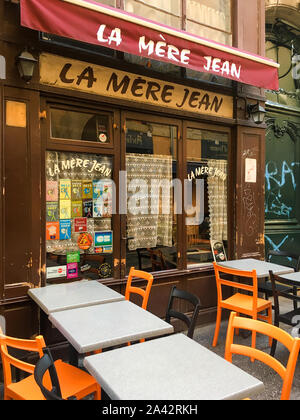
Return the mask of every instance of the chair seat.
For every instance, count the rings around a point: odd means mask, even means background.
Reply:
[[[78,399],[82,398],[90,393],[95,392],[97,383],[93,377],[84,371],[69,364],[65,363],[61,360],[57,360],[55,364],[60,384],[62,396],[63,399],[67,399],[68,397],[76,395]],[[35,400],[45,400],[45,399],[40,389],[35,380],[33,375],[31,375],[16,383],[13,383],[8,386],[8,396],[14,399]],[[45,376],[45,386],[51,388],[50,377]]]
[[[228,305],[228,309],[234,310],[239,313],[242,309],[250,313],[253,309],[253,297],[245,294],[236,293],[236,294],[232,296],[227,299],[222,301],[222,305],[224,308]],[[258,298],[257,299],[257,308],[258,312],[260,312],[271,306],[271,301],[268,301],[264,299]]]
[[[288,325],[294,326],[298,324],[300,321],[300,308],[299,308],[283,314],[279,314],[279,321],[284,323]],[[295,320],[293,320],[294,317],[298,316],[296,317],[299,317]]]
[[[258,285],[258,290],[262,292],[266,292],[273,293],[272,285],[271,281],[267,281]],[[292,292],[292,288],[281,284],[276,283],[276,290],[277,290],[281,292],[285,291],[288,292]]]

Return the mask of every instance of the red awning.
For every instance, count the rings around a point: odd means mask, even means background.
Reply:
[[[99,3],[92,0],[21,0],[21,24],[32,29],[65,37],[92,44],[99,45],[136,55],[170,63],[202,72],[206,72],[262,88],[274,90],[278,90],[278,71],[279,65],[271,60],[231,47],[172,28]]]

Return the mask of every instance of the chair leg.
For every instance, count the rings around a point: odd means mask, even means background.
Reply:
[[[268,322],[271,326],[272,325],[272,307],[268,309]],[[270,336],[269,338],[269,346],[271,347],[273,343],[273,340]]]
[[[256,331],[252,331],[252,335],[251,346],[252,348],[256,348]],[[251,362],[253,363],[255,359],[253,358],[251,358]],[[256,317],[252,317],[252,319],[256,320],[258,318]]]
[[[217,344],[220,327],[221,321],[222,308],[220,307],[218,307],[217,311],[217,315],[215,331],[213,342],[213,346],[214,348]]]
[[[238,337],[239,335],[239,329],[237,328],[235,328],[235,333]],[[237,317],[241,316],[239,315],[241,314],[237,313]]]
[[[101,400],[101,388],[98,384],[97,389],[94,395],[94,400]]]
[[[275,355],[277,344],[277,340],[273,339],[272,342],[272,344],[270,354],[273,358]]]

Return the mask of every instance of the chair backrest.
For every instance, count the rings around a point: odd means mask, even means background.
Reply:
[[[287,251],[281,251],[269,250],[267,254],[267,261],[271,263],[272,257],[283,257],[287,258],[292,259],[291,264],[288,265],[295,269],[295,271],[300,271],[300,255]],[[283,265],[285,264],[280,264]]]
[[[125,293],[125,299],[130,301],[130,297],[131,293],[135,293],[138,294],[143,297],[142,304],[142,308],[145,309],[147,308],[148,301],[153,281],[153,277],[152,274],[139,270],[135,270],[135,268],[131,267],[128,277]],[[146,288],[144,289],[138,287],[132,286],[132,282],[133,278],[138,278],[146,280],[147,282]]]
[[[216,280],[218,301],[220,303],[223,299],[223,293],[222,286],[227,286],[232,288],[244,290],[251,293],[253,297],[253,306],[252,310],[256,312],[257,306],[258,290],[257,281],[257,277],[256,270],[248,271],[232,269],[225,267],[221,266],[214,262],[213,264],[214,266]],[[234,277],[238,277],[244,279],[250,279],[249,284],[241,282],[235,281]]]
[[[243,355],[264,363],[276,371],[281,376],[283,383],[281,394],[281,400],[289,400],[296,365],[299,353],[300,345],[300,339],[293,337],[285,331],[271,324],[249,318],[242,317],[238,317],[235,312],[231,312],[228,326],[225,350],[225,359],[230,362],[232,362],[232,354]],[[290,353],[286,367],[276,359],[263,351],[249,346],[233,344],[234,334],[235,328],[240,329],[244,329],[262,334],[281,342],[286,347]]]
[[[155,249],[147,248],[148,253],[149,251],[152,267],[152,271],[162,270],[166,270],[166,265],[164,256],[161,250],[157,249]]]
[[[11,367],[13,366],[17,368],[30,374],[33,374],[34,372],[35,365],[28,363],[13,356],[9,353],[7,347],[30,352],[36,352],[39,354],[39,358],[43,356],[43,347],[45,347],[44,337],[38,336],[33,340],[20,339],[7,336],[3,334],[0,327],[0,343],[2,363],[3,367],[4,385],[6,387],[12,383],[12,371]]]
[[[187,337],[193,338],[194,331],[197,319],[201,305],[200,299],[195,295],[186,291],[176,288],[176,286],[172,286],[166,313],[166,322],[170,323],[171,318],[176,318],[186,323],[188,328]],[[194,307],[193,312],[191,317],[189,317],[185,314],[174,309],[173,310],[174,299],[176,298],[181,299],[190,302]]]
[[[272,289],[274,300],[274,308],[275,314],[279,315],[280,310],[279,301],[279,297],[281,296],[287,299],[291,300],[295,302],[300,302],[300,296],[299,296],[293,291],[293,287],[295,287],[295,282],[292,281],[283,277],[284,275],[282,276],[276,275],[272,272],[274,271],[269,271],[271,283],[272,285]],[[286,290],[280,290],[278,286],[279,286],[282,285],[286,286]]]
[[[46,346],[43,350],[44,354],[39,360],[35,366],[34,373],[34,377],[36,382],[40,388],[42,393],[47,400],[62,400],[62,396],[58,378],[56,370],[52,356],[50,351]],[[49,373],[51,379],[52,387],[51,391],[44,386],[44,378],[46,373]]]

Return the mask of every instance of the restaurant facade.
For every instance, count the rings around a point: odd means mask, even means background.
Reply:
[[[0,79],[1,105],[1,246],[0,309],[8,334],[25,338],[41,332],[49,345],[58,344],[62,338],[50,325],[45,315],[27,295],[28,289],[81,279],[95,279],[123,294],[130,266],[152,272],[155,277],[147,309],[164,318],[171,286],[175,285],[199,296],[202,304],[198,323],[216,320],[216,289],[212,263],[215,258],[264,258],[265,123],[257,124],[254,120],[265,107],[265,89],[277,89],[277,64],[265,58],[265,2],[236,0],[209,1],[199,0],[146,1],[38,0],[1,1],[1,53],[5,61],[4,77]],[[188,314],[190,307],[179,308]]]

